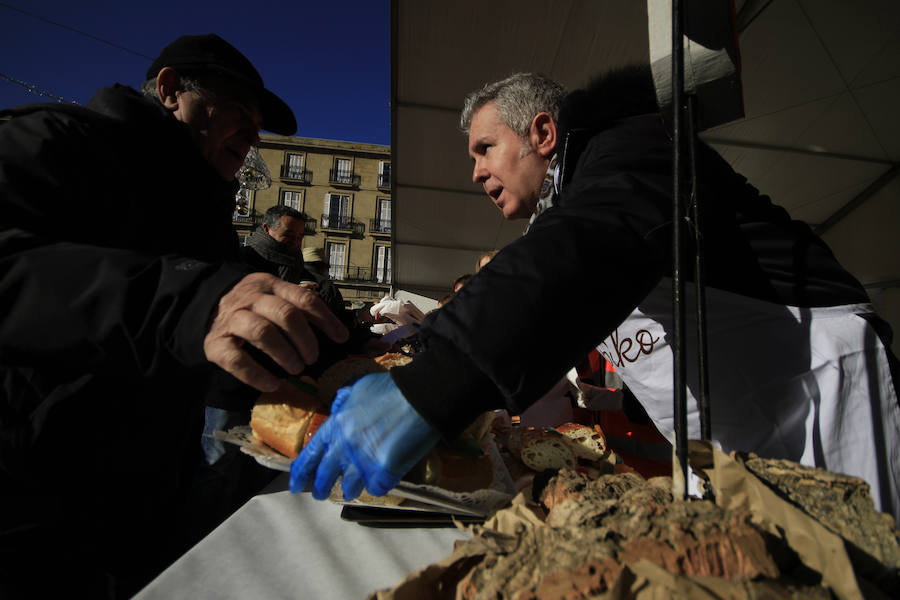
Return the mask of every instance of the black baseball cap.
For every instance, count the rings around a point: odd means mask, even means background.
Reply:
[[[272,92],[265,88],[261,76],[248,59],[234,47],[216,34],[188,35],[180,37],[165,47],[149,68],[146,75],[147,79],[155,78],[163,67],[172,67],[181,74],[187,75],[206,72],[216,73],[232,79],[245,86],[256,94],[262,119],[262,128],[277,134],[292,135],[297,132],[297,124],[293,112],[287,104]]]

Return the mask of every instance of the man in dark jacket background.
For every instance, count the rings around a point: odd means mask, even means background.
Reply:
[[[267,209],[260,226],[248,237],[246,245],[241,249],[242,260],[256,271],[269,272],[286,281],[297,284],[311,282],[310,288],[316,290],[329,308],[338,315],[344,311],[344,301],[337,289],[332,286],[330,294],[323,294],[320,283],[325,279],[321,274],[311,270],[304,260],[302,244],[304,236],[306,218],[304,214],[288,206],[277,205]]]
[[[387,492],[441,437],[453,438],[482,411],[501,407],[520,414],[595,346],[611,362],[663,434],[673,439],[671,330],[671,139],[657,105],[649,68],[633,68],[608,75],[564,98],[560,85],[534,74],[520,74],[485,86],[467,97],[460,125],[467,134],[474,178],[506,218],[532,218],[526,235],[504,248],[458,292],[453,301],[428,316],[419,333],[425,349],[411,364],[364,378],[339,393],[330,417],[292,466],[292,490],[312,483],[314,496],[323,497],[341,472],[345,497],[354,497],[362,487],[377,495]],[[900,519],[900,420],[889,326],[873,311],[863,287],[838,263],[825,243],[736,174],[712,148],[699,144],[697,170],[704,212],[712,440],[726,451],[749,451],[862,477],[869,483],[876,506]],[[699,438],[696,368],[689,364],[689,438]],[[591,275],[598,258],[610,269],[601,277]],[[536,336],[527,324],[552,323]],[[689,321],[684,331],[697,331]]]
[[[2,597],[42,597],[56,591],[86,597],[128,597],[188,547],[187,529],[197,532],[195,519],[206,511],[188,502],[194,465],[199,460],[204,398],[216,394],[247,398],[281,386],[279,378],[254,360],[250,347],[295,374],[317,359],[318,344],[313,326],[337,343],[345,340],[348,332],[313,292],[239,264],[237,237],[231,226],[237,172],[261,128],[289,136],[297,130],[291,108],[266,88],[258,72],[240,52],[216,35],[183,36],[162,50],[147,72],[142,94],[121,84],[100,90],[86,106],[30,105],[4,112],[13,118],[0,124],[0,383],[0,591]]]

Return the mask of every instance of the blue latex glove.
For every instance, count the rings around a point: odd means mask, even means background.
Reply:
[[[345,500],[351,500],[359,496],[364,487],[371,495],[380,496],[391,490],[408,471],[432,449],[439,439],[439,433],[426,422],[406,400],[388,373],[365,375],[352,385],[339,389],[331,410],[331,415],[319,429],[291,466],[290,488],[293,493],[304,491],[312,480],[312,495],[319,500],[327,498],[338,477],[342,475],[342,492]]]

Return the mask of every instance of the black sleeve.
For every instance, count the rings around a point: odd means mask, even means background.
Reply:
[[[18,118],[0,125],[0,313],[0,363],[12,366],[53,364],[62,372],[80,373],[110,370],[120,375],[153,373],[163,352],[187,367],[208,364],[202,347],[210,317],[220,297],[248,272],[243,266],[205,262],[175,254],[166,256],[84,243],[76,233],[66,234],[86,225],[92,217],[85,207],[72,207],[80,199],[90,198],[90,187],[98,182],[89,176],[94,163],[88,134],[83,124],[71,123],[43,112],[34,118]],[[95,211],[114,211],[116,206],[92,206]],[[79,153],[79,139],[85,142]]]
[[[482,411],[500,406],[518,414],[539,398],[628,316],[668,269],[668,220],[670,160],[666,143],[654,150],[643,145],[639,150],[641,161],[621,150],[624,134],[613,130],[595,137],[583,153],[570,184],[563,189],[558,206],[541,214],[526,235],[506,247],[462,288],[448,304],[430,315],[421,331],[425,350],[411,365],[391,370],[394,380],[411,404],[446,437],[453,437]]]

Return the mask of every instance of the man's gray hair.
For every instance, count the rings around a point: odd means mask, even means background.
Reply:
[[[141,85],[141,91],[143,95],[161,104],[163,102],[159,99],[156,87],[156,77],[144,81]],[[202,95],[205,89],[201,83],[196,79],[180,75],[181,85],[180,91],[195,91]]]
[[[265,213],[263,217],[263,224],[268,226],[271,229],[277,229],[280,225],[280,221],[281,217],[286,216],[299,219],[303,221],[307,218],[305,214],[295,209],[285,205],[276,205],[269,208]]]
[[[487,103],[496,101],[501,121],[520,137],[525,137],[533,119],[539,112],[547,112],[557,121],[562,98],[565,93],[564,88],[558,83],[541,75],[533,73],[516,73],[502,80],[488,84],[467,96],[460,119],[460,128],[464,133],[468,134],[474,114]]]

